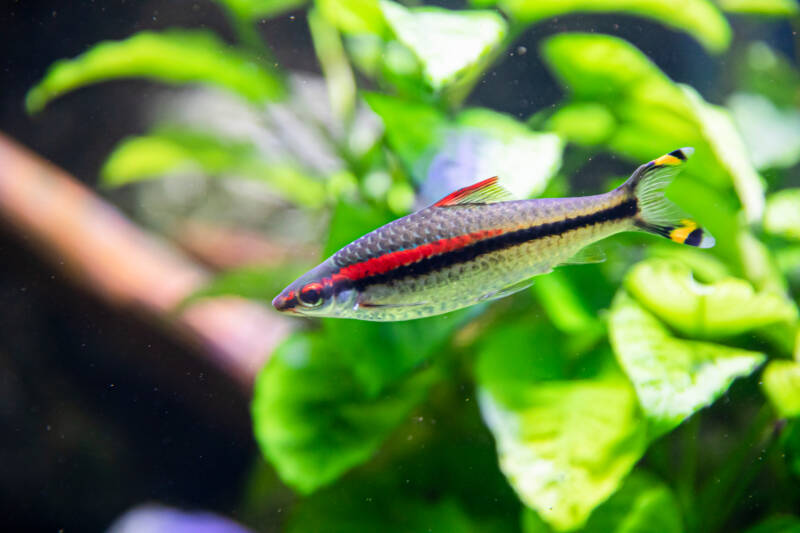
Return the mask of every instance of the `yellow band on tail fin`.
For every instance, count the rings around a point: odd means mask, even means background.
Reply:
[[[676,227],[670,231],[669,236],[670,239],[680,244],[684,244],[692,233],[698,229],[697,223],[689,219],[681,220],[681,225]]]
[[[670,165],[677,165],[681,164],[682,160],[670,154],[666,154],[654,160],[653,163],[655,166]]]

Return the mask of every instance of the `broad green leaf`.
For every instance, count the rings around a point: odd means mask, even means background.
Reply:
[[[380,5],[385,19],[399,42],[408,47],[421,62],[425,79],[434,91],[439,91],[452,84],[475,79],[507,33],[507,26],[503,18],[493,11],[456,11],[434,7],[407,8],[389,0],[381,0]]]
[[[613,126],[613,131],[605,133],[607,146],[634,159],[643,161],[681,146],[694,146],[697,150],[689,164],[696,164],[699,159],[703,167],[711,166],[715,173],[704,178],[713,183],[724,183],[724,175],[717,169],[713,169],[714,157],[706,150],[699,150],[703,140],[689,104],[683,92],[640,51],[625,41],[618,38],[604,35],[574,33],[558,35],[547,40],[542,49],[543,57],[562,84],[572,93],[567,113],[574,112],[569,106],[578,106],[578,113],[593,122],[588,127],[592,130],[605,130]],[[551,128],[559,124],[562,118],[558,112],[552,118]],[[566,128],[562,126],[559,131],[564,134],[575,131],[575,127]],[[569,139],[578,142],[584,137],[581,133]],[[611,119],[604,112],[597,113],[597,108],[611,113]],[[590,138],[592,144],[600,138]]]
[[[199,299],[223,296],[237,296],[254,300],[269,304],[274,297],[287,285],[313,266],[308,264],[298,263],[292,263],[270,267],[258,266],[241,268],[224,272],[218,275],[207,284],[193,293],[180,304],[184,305]]]
[[[350,34],[368,34],[383,38],[388,29],[378,0],[316,0],[316,5],[326,19],[341,31]]]
[[[329,227],[328,238],[323,251],[323,257],[329,257],[343,247],[369,232],[382,226],[395,218],[387,209],[375,206],[370,206],[363,204],[352,204],[345,202],[340,202],[335,206]]]
[[[685,335],[696,338],[719,338],[741,334],[763,326],[794,320],[797,316],[797,308],[782,294],[766,291],[756,292],[750,284],[741,279],[729,277],[710,284],[702,284],[694,280],[690,269],[684,264],[667,260],[649,260],[636,264],[626,277],[625,288],[643,306],[671,327]]]
[[[788,17],[797,15],[800,9],[796,0],[716,0],[718,6],[724,11],[731,13],[753,15],[759,15],[783,17]]]
[[[389,433],[425,395],[431,383],[436,379],[437,368],[430,368],[412,375],[380,391],[367,391],[355,373],[352,365],[346,363],[341,354],[349,346],[336,346],[320,333],[294,334],[279,346],[257,378],[252,404],[254,433],[264,455],[270,460],[283,480],[302,493],[309,493],[331,482],[347,470],[371,457]]]
[[[770,362],[766,367],[762,375],[762,385],[767,396],[780,415],[785,418],[800,417],[800,362],[776,359]]]
[[[342,360],[348,362],[368,393],[373,394],[393,383],[431,357],[444,347],[453,334],[472,318],[481,313],[484,306],[475,306],[467,310],[452,312],[445,315],[397,323],[386,323],[336,319],[329,319],[322,321],[327,342],[336,346],[346,346],[341,355]]]
[[[747,220],[752,223],[759,221],[763,215],[764,209],[764,192],[765,188],[758,174],[747,157],[748,151],[729,113],[724,108],[706,103],[696,90],[689,86],[682,86],[694,111],[703,135],[716,155],[720,165],[728,171],[738,196],[742,202]]]
[[[723,262],[705,250],[687,246],[676,247],[671,244],[655,244],[649,247],[647,251],[649,258],[665,260],[682,263],[687,266],[698,281],[702,283],[710,283],[731,277],[730,268]]]
[[[263,182],[289,200],[306,207],[319,207],[325,203],[327,196],[325,184],[321,181],[310,177],[293,165],[285,163],[271,163],[263,159],[252,145],[245,142],[223,139],[211,134],[179,129],[160,129],[150,135],[126,139],[116,147],[105,163],[101,171],[102,180],[105,185],[116,186],[183,173],[201,173],[212,176],[231,176],[250,179]]]
[[[561,16],[577,12],[613,12],[640,16],[652,19],[667,26],[689,33],[710,51],[718,53],[726,49],[731,39],[731,30],[724,17],[711,1],[705,0],[685,0],[679,3],[675,3],[663,0],[498,0],[499,6],[513,18],[523,23],[532,23],[548,18]]]
[[[365,99],[374,112],[380,117],[384,124],[388,143],[410,170],[411,174],[420,182],[424,180],[427,170],[448,124],[444,114],[431,105],[419,102],[415,102],[377,93],[366,93]]]
[[[564,134],[573,134],[569,139],[578,142],[587,141],[591,146],[601,141],[610,149],[642,162],[682,146],[693,146],[697,151],[687,165],[686,174],[720,189],[727,185],[737,192],[750,220],[758,220],[763,209],[763,187],[757,174],[744,154],[743,144],[727,112],[705,102],[690,88],[682,88],[671,81],[642,53],[624,40],[606,35],[588,34],[561,34],[547,40],[542,50],[545,59],[562,83],[572,94],[563,116],[558,112],[550,119],[550,127]],[[582,116],[591,121],[588,135],[582,134],[575,125],[569,127],[570,113]],[[720,245],[732,247],[732,239],[717,238]],[[612,120],[598,109],[608,110]],[[610,135],[607,130],[613,126]]]
[[[510,116],[483,108],[472,108],[464,111],[456,117],[455,130],[451,130],[445,143],[452,142],[456,139],[474,138],[477,152],[473,169],[462,177],[462,182],[450,184],[452,190],[494,175],[498,175],[503,186],[517,198],[526,198],[541,194],[561,166],[564,143],[557,135],[532,131],[523,124]],[[453,156],[453,163],[458,164],[458,158]],[[443,196],[453,191],[443,191]],[[429,168],[428,180],[432,178]],[[439,151],[440,158],[443,151]]]
[[[794,188],[792,189],[784,189],[770,196],[767,201],[766,211],[764,219],[764,227],[767,232],[794,240],[800,240],[800,188]]]
[[[384,122],[388,144],[398,155],[417,183],[421,183],[420,204],[431,203],[457,189],[498,174],[501,182],[515,197],[524,198],[541,193],[560,167],[563,142],[556,134],[534,132],[510,116],[480,108],[469,109],[450,119],[430,105],[372,93],[366,96],[368,103]]]
[[[681,533],[683,530],[680,507],[669,487],[662,482],[647,474],[635,471],[625,481],[622,487],[608,500],[595,510],[584,528],[582,533],[643,533],[654,531],[661,533]]]
[[[652,426],[651,437],[656,437],[671,430],[696,411],[710,404],[723,393],[737,377],[748,375],[765,360],[763,354],[705,342],[684,340],[673,337],[663,325],[624,291],[619,292],[612,307],[609,328],[611,341],[619,363],[633,383],[640,402]]]
[[[584,523],[594,508],[611,495],[646,450],[645,429],[635,396],[628,383],[622,380],[539,381],[514,386],[513,396],[507,389],[499,399],[491,383],[483,384],[479,390],[479,402],[484,419],[495,437],[501,468],[522,501],[537,512],[553,528],[560,531],[575,529]]]
[[[230,9],[237,17],[246,20],[252,20],[273,17],[280,14],[303,6],[308,0],[215,0]]]
[[[746,530],[746,533],[800,533],[800,518],[790,515],[779,516],[781,515],[768,518],[755,526]]]
[[[728,100],[727,104],[742,136],[754,165],[759,169],[770,168],[789,168],[800,162],[800,111],[793,109],[779,109],[765,96],[756,93],[734,93]]]
[[[576,287],[572,285],[569,278],[564,273],[557,271],[538,278],[532,288],[553,325],[568,336],[571,344],[570,353],[580,353],[594,345],[601,337],[605,337],[605,331],[603,325],[596,315],[592,314],[582,300]]]
[[[565,138],[571,139],[580,144],[590,146],[607,142],[616,129],[616,119],[606,106],[600,104],[588,102],[568,104],[561,107],[550,117],[549,122],[550,129]]]
[[[751,282],[756,289],[762,292],[769,292],[776,294],[786,294],[786,283],[770,250],[748,230],[741,230],[737,237],[737,244],[739,249],[743,275]]]
[[[621,488],[605,502],[596,508],[580,533],[646,533],[650,532],[669,533],[681,533],[683,529],[680,508],[669,487],[646,473],[634,471],[625,481]],[[527,509],[523,517],[523,533],[548,533],[532,510]]]
[[[479,343],[474,372],[479,383],[491,388],[494,396],[502,400],[504,392],[508,392],[512,400],[518,389],[540,381],[549,381],[564,380],[568,378],[565,361],[560,349],[560,340],[556,331],[544,322],[531,322],[530,317],[515,322],[497,325],[486,332]]]
[[[735,61],[738,72],[736,85],[739,90],[762,95],[766,97],[779,108],[783,110],[796,109],[800,100],[800,75],[793,61],[786,57],[763,42],[752,42],[746,49],[744,55]]]
[[[244,54],[220,41],[213,33],[200,31],[172,30],[165,32],[141,32],[125,40],[101,42],[76,58],[56,62],[50,67],[42,80],[29,91],[26,97],[26,108],[32,113],[39,111],[50,101],[69,91],[94,83],[123,78],[142,78],[170,83],[204,83],[227,89],[254,103],[259,103],[280,98],[284,92],[281,80],[274,71],[265,69],[252,57]]]

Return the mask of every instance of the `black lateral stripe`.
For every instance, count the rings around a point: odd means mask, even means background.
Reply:
[[[481,255],[498,251],[539,239],[562,234],[574,230],[589,226],[634,216],[638,210],[636,198],[632,198],[613,207],[600,210],[594,213],[549,223],[539,224],[479,241],[463,248],[427,258],[416,263],[399,267],[384,273],[366,277],[353,282],[346,280],[342,280],[342,289],[352,286],[360,290],[371,285],[380,284],[410,276],[421,276],[457,264],[467,262]]]

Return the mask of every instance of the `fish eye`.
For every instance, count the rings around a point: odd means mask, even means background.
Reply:
[[[318,307],[322,302],[322,290],[323,288],[321,284],[314,282],[316,283],[311,283],[303,287],[299,293],[298,301],[305,307]]]

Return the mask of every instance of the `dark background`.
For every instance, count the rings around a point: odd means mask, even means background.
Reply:
[[[111,308],[65,279],[60,269],[37,253],[25,234],[4,222],[0,215],[0,486],[2,529],[10,531],[103,531],[118,514],[148,500],[186,508],[205,508],[233,516],[250,472],[259,459],[249,428],[248,393],[158,326],[132,314]],[[99,41],[122,39],[137,31],[177,26],[210,28],[230,40],[232,35],[219,8],[208,0],[42,2],[5,0],[0,8],[0,130],[92,185],[104,158],[122,137],[143,132],[142,110],[157,91],[176,90],[140,81],[112,82],[75,91],[53,102],[38,116],[28,117],[23,110],[24,94],[56,59],[75,56]],[[573,16],[540,24],[527,31],[494,70],[487,73],[469,102],[524,117],[558,102],[562,96],[537,55],[537,40],[558,31],[577,30],[616,34],[635,43],[676,81],[691,83],[712,102],[720,102],[731,85],[722,75],[738,48],[720,58],[710,58],[691,37],[633,18],[614,16]],[[302,10],[258,24],[283,68],[318,71]],[[786,24],[733,20],[735,33],[744,41],[759,36],[791,55],[794,35]],[[437,2],[450,8],[461,2]]]

